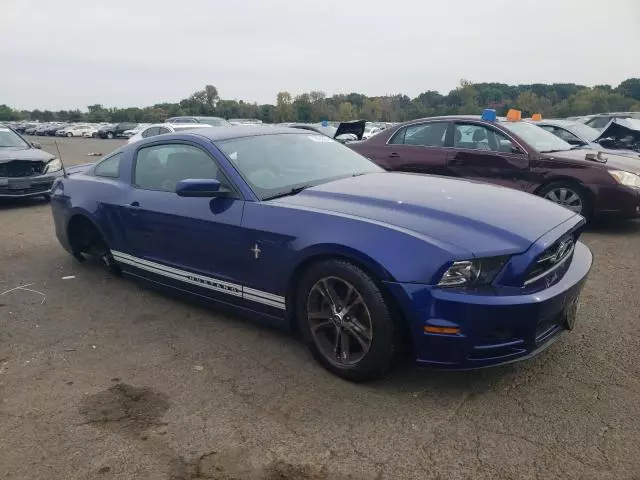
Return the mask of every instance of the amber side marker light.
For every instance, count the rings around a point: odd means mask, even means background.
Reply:
[[[440,334],[455,335],[460,333],[460,328],[450,327],[441,327],[429,326],[425,326],[424,329],[425,333],[433,333]]]

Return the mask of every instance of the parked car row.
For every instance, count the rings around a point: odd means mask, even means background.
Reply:
[[[41,136],[79,137],[90,137],[106,124],[74,123],[53,122],[41,123],[32,123],[25,122],[16,124],[9,124],[16,132],[28,135]]]
[[[90,137],[107,139],[120,138],[129,138],[140,132],[143,128],[148,127],[149,123],[122,122],[118,123],[96,123],[33,122],[24,121],[22,122],[10,122],[6,124],[19,133],[23,133],[27,135],[75,137]],[[171,125],[180,124],[193,124],[215,126],[228,126],[232,124],[221,117],[191,116],[170,117],[164,122]],[[235,122],[241,122],[237,118]],[[248,121],[247,123],[256,123]]]

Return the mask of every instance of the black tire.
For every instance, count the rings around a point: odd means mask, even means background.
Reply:
[[[50,194],[45,194],[44,196],[43,194],[43,198],[46,202],[50,202],[51,198]]]
[[[111,139],[115,138],[115,137],[114,133],[110,132],[107,132],[106,137],[107,139]]]
[[[296,315],[301,333],[306,344],[315,359],[325,368],[336,375],[353,382],[361,382],[382,377],[392,365],[399,341],[398,334],[398,325],[390,307],[386,302],[382,293],[372,278],[357,266],[346,261],[336,259],[314,264],[304,273],[299,284],[296,299]],[[362,349],[362,358],[355,363],[340,366],[336,356],[330,361],[325,348],[325,354],[317,335],[313,334],[308,314],[308,305],[315,293],[311,291],[318,283],[328,278],[344,282],[355,288],[355,293],[360,295],[367,315],[369,328],[369,345],[367,350]],[[327,326],[329,332],[334,329],[334,338],[337,346],[339,327],[332,324]],[[353,336],[350,344],[360,347]]]
[[[73,137],[73,134],[70,132],[69,132],[65,135],[68,137]]]
[[[573,211],[580,214],[589,220],[591,218],[592,214],[590,199],[586,190],[577,183],[569,181],[557,181],[546,185],[538,191],[538,196],[568,208],[570,207],[560,202],[558,202],[553,199],[553,192],[564,191],[568,192],[567,199],[574,198],[573,196],[579,200],[581,207],[580,211],[570,208]],[[559,199],[559,194],[554,197]],[[573,206],[575,206],[576,202],[572,202]]]
[[[86,259],[85,255],[102,264],[106,269],[115,274],[120,274],[120,270],[119,266],[112,255],[109,247],[97,229],[92,224],[84,220],[81,224],[76,226],[72,233],[70,227],[69,237],[74,257],[79,261],[83,263]]]

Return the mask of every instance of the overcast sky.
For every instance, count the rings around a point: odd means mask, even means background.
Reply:
[[[463,78],[476,82],[531,83],[573,82],[583,84],[617,84],[627,78],[640,75],[640,0],[248,0],[0,0],[0,102],[17,108],[70,109],[100,103],[106,106],[144,106],[164,101],[177,101],[208,84],[216,85],[222,98],[274,103],[278,91],[286,90],[294,94],[317,89],[329,94],[355,92],[373,95],[404,93],[412,97],[431,88],[447,94]]]

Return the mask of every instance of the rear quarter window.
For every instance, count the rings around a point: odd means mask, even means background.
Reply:
[[[94,176],[113,178],[119,178],[119,173],[120,163],[123,153],[118,153],[101,161],[94,169]]]

